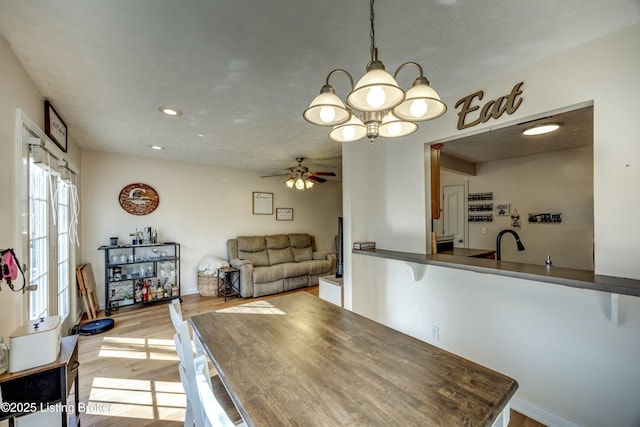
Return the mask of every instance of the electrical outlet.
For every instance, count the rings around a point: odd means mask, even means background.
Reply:
[[[436,326],[432,325],[431,328],[431,336],[432,340],[437,341],[439,341],[439,328]]]
[[[485,235],[487,234],[487,229],[488,228],[484,227],[482,229],[482,234],[486,234]]]

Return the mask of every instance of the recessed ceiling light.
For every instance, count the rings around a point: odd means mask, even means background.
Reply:
[[[171,116],[178,116],[182,115],[182,112],[179,110],[174,108],[166,107],[162,107],[162,106],[157,109],[164,114]]]
[[[148,147],[155,150],[163,150],[166,148],[158,145],[149,145]]]
[[[560,128],[560,123],[544,123],[527,128],[523,130],[523,134],[528,136],[535,135],[539,135],[555,131]]]

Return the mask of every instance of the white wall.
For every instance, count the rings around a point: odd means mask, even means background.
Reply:
[[[333,250],[338,218],[342,213],[342,191],[340,181],[328,181],[304,192],[287,188],[279,178],[260,178],[259,172],[178,162],[147,159],[89,150],[82,150],[83,187],[80,197],[81,207],[82,249],[80,262],[92,262],[101,303],[104,297],[104,253],[96,248],[109,243],[109,237],[119,237],[120,242],[130,241],[129,234],[148,226],[158,229],[160,241],[174,241],[181,244],[182,294],[197,293],[197,265],[206,254],[227,259],[226,240],[241,235],[256,235],[301,232],[314,234],[318,250]],[[150,185],[158,192],[160,200],[158,208],[148,216],[129,215],[119,206],[118,195],[125,185],[140,182]],[[274,196],[274,215],[252,215],[252,195],[254,191],[272,192]],[[275,221],[276,207],[294,208],[294,221]]]
[[[518,251],[512,236],[505,236],[501,247],[503,260],[541,265],[545,263],[546,255],[550,255],[554,266],[593,270],[593,147],[577,148],[506,160],[495,161],[478,164],[476,176],[465,176],[445,171],[441,172],[441,186],[461,184],[468,181],[470,193],[493,192],[493,204],[509,203],[511,211],[518,209],[521,226],[517,231],[525,247],[526,251]],[[469,248],[495,249],[497,235],[500,230],[511,228],[511,217],[497,217],[494,212],[493,222],[469,222]],[[558,212],[563,214],[562,224],[537,224],[528,222],[528,214],[532,212]],[[435,220],[433,229],[442,235],[441,221]]]
[[[1,196],[0,211],[0,249],[13,248],[17,250],[20,244],[17,232],[17,219],[22,217],[22,213],[16,203],[16,138],[15,133],[17,108],[21,109],[40,129],[44,129],[44,98],[3,38],[0,37],[0,157],[2,166],[0,168],[0,192]],[[0,294],[0,336],[7,337],[26,320],[27,294],[12,292],[3,282]],[[68,144],[68,158],[79,167],[79,150],[72,136],[73,129],[69,129]],[[75,285],[71,294],[75,296]],[[76,307],[72,298],[72,309]],[[64,118],[64,111],[59,112]],[[24,263],[28,259],[20,259]]]
[[[565,420],[584,426],[635,426],[640,424],[640,364],[640,297],[622,297],[623,320],[618,326],[606,323],[606,298],[601,293],[442,268],[429,267],[423,281],[412,283],[407,267],[395,261],[351,255],[345,268],[345,306],[426,340],[431,322],[437,322],[443,338],[438,345],[513,376],[521,383],[517,394],[519,405],[534,409],[538,417],[550,415],[556,425]],[[424,157],[424,143],[453,138],[464,134],[456,130],[457,112],[453,107],[458,99],[480,89],[485,90],[485,101],[508,93],[515,82],[523,81],[523,104],[516,113],[479,126],[473,132],[493,126],[591,101],[594,106],[594,229],[596,273],[640,279],[640,233],[636,219],[640,204],[640,169],[637,163],[640,153],[635,126],[640,88],[640,58],[637,54],[637,42],[640,38],[640,24],[488,82],[474,82],[471,75],[468,87],[461,87],[459,93],[444,96],[450,110],[442,118],[421,125],[419,132],[400,141],[379,140],[372,146],[366,141],[343,146],[343,169],[359,171],[375,168],[379,180],[368,181],[356,173],[344,173],[344,201],[349,200],[348,223],[359,229],[346,236],[346,245],[365,236],[375,238],[377,247],[414,252],[426,252],[429,227],[425,227],[425,206],[429,191],[423,191],[428,170],[414,161]],[[399,198],[393,185],[402,176],[404,194],[419,200],[403,201],[401,210],[392,208]],[[403,229],[403,235],[410,235],[406,246],[379,228]],[[384,145],[393,145],[403,152],[386,160]],[[359,205],[384,207],[363,215]]]

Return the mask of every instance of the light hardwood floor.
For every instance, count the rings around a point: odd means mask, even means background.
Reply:
[[[169,426],[174,427],[183,426],[185,399],[177,368],[177,358],[173,341],[174,330],[169,317],[167,304],[162,303],[142,308],[119,309],[110,316],[116,321],[114,329],[98,335],[80,337],[79,342],[80,379],[79,388],[81,407],[81,426]],[[182,308],[185,319],[196,314],[253,301],[248,299],[229,300],[225,303],[222,298],[205,298],[198,295],[183,296]],[[510,427],[539,427],[544,426],[512,410]],[[303,289],[318,297],[318,286]]]

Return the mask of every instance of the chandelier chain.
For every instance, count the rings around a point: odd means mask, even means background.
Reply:
[[[370,48],[371,60],[374,61],[375,57],[375,36],[374,21],[375,17],[374,10],[374,0],[370,0],[370,34],[371,44]]]

